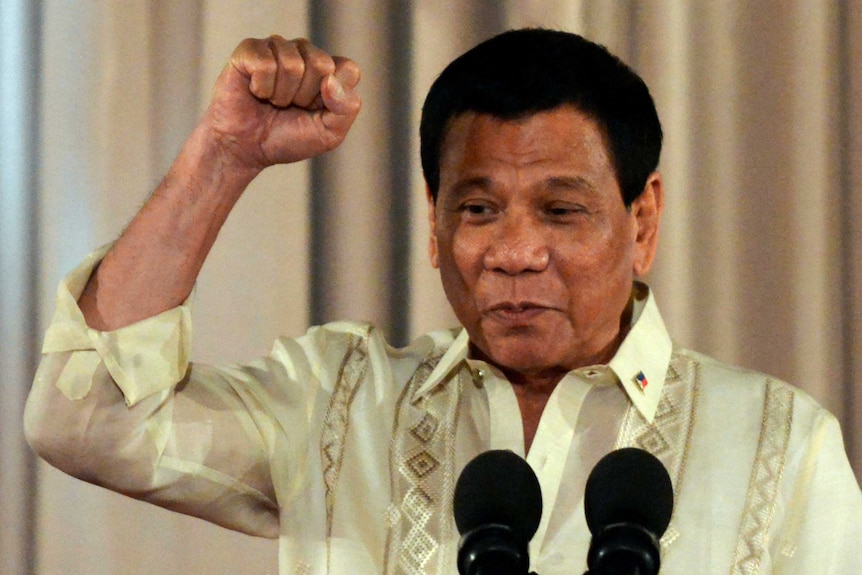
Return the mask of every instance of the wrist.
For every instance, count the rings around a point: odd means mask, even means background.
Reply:
[[[253,179],[263,170],[263,166],[257,165],[245,158],[240,145],[213,129],[206,120],[202,120],[186,141],[180,153],[166,176],[166,180],[182,183],[182,187],[196,199],[207,201],[231,209]]]

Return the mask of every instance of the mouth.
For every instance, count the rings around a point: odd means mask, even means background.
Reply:
[[[549,306],[533,302],[504,302],[487,307],[484,315],[498,322],[506,325],[512,327],[531,323],[543,314],[554,310]]]

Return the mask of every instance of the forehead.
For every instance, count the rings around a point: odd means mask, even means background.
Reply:
[[[453,185],[455,180],[473,177],[492,178],[505,178],[509,175],[521,177],[555,171],[561,176],[571,176],[593,180],[598,186],[609,178],[616,180],[603,131],[596,120],[572,106],[564,106],[514,119],[501,119],[487,114],[465,113],[451,120],[441,147],[440,164],[440,178],[441,188]]]

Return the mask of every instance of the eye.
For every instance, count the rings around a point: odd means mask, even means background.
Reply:
[[[568,203],[562,203],[556,202],[546,207],[546,212],[551,218],[558,219],[575,218],[587,213],[586,209],[583,205]]]
[[[477,204],[466,204],[462,206],[462,210],[472,215],[481,215],[489,213],[490,209],[488,206],[481,204]]]
[[[495,206],[490,202],[479,200],[469,200],[461,204],[458,209],[464,218],[468,220],[481,222],[492,218],[497,212]]]

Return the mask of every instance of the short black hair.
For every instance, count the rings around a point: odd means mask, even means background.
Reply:
[[[530,28],[507,31],[481,43],[450,63],[433,83],[423,106],[420,127],[420,152],[424,177],[435,201],[439,187],[441,146],[453,119],[468,112],[487,114],[503,120],[519,119],[569,104],[596,120],[603,131],[625,205],[629,206],[643,191],[648,177],[658,166],[662,140],[662,130],[653,100],[645,83],[636,73],[604,47],[575,34],[554,30]]]

